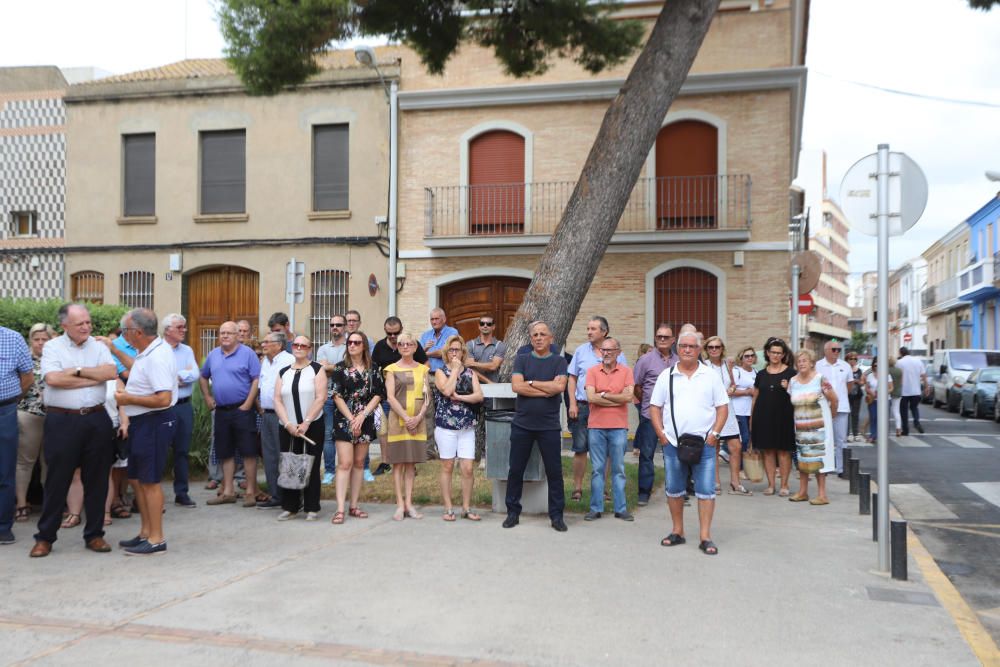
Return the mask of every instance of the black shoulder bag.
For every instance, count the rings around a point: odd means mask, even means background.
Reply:
[[[671,419],[677,440],[677,451],[678,459],[683,463],[690,465],[694,465],[700,462],[702,458],[706,444],[704,437],[694,434],[687,433],[679,434],[674,414],[674,385],[673,372],[676,365],[669,368],[669,383],[670,399]]]

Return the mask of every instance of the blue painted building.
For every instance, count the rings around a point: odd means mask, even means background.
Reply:
[[[971,348],[1000,349],[1000,280],[1000,193],[967,219],[970,230],[970,264],[959,271],[958,297],[962,300],[971,303],[972,337]]]

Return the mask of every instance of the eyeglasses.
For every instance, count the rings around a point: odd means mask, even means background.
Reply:
[[[354,318],[347,318],[346,322],[349,324],[352,323],[359,323],[360,321],[360,319]]]
[[[348,346],[357,345],[359,346],[364,344],[364,341],[355,339],[351,340],[348,340],[347,343]]]
[[[743,358],[755,358],[757,355],[754,353],[750,353],[742,355]]]
[[[345,323],[330,323],[330,325],[328,325],[332,328],[339,327],[344,327],[345,325]]]
[[[404,342],[400,342],[398,343],[398,347],[403,348],[411,347],[415,347],[416,345],[417,344],[411,341],[406,341]]]
[[[681,349],[687,350],[696,349],[699,347],[697,344],[678,344],[678,348]]]
[[[707,348],[705,349],[712,350],[721,350],[723,346],[719,345],[709,345],[705,347]]]
[[[674,336],[670,335],[656,335],[655,338],[657,340],[670,340],[674,338]]]
[[[494,322],[490,321],[479,320],[479,325],[482,326],[494,326]]]
[[[601,348],[601,350],[600,350],[602,354],[606,354],[618,352],[621,349],[616,347],[617,348]]]
[[[837,347],[833,347],[829,349],[834,352],[840,352],[842,348]]]
[[[450,348],[447,353],[459,354],[463,353],[461,348]]]
[[[292,346],[295,349],[307,349],[311,348],[311,344],[301,343],[293,343]],[[274,341],[266,341],[269,342],[276,342]]]

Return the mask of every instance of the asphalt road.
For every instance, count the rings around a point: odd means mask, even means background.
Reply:
[[[894,438],[894,426],[890,423],[889,468],[890,499],[973,610],[996,641],[1000,644],[1000,425],[991,420],[969,418],[921,404],[920,410],[926,433],[920,436],[910,424],[910,436]],[[863,470],[875,476],[877,464],[875,448],[850,442]]]

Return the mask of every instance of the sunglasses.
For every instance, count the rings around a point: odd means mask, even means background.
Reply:
[[[674,338],[672,335],[656,335],[655,338],[657,340],[670,340]]]
[[[842,348],[836,347],[838,348],[829,348],[834,352],[840,352]]]
[[[723,346],[717,345],[710,345],[705,347],[707,348],[705,349],[712,350],[721,350]]]
[[[398,336],[402,332],[385,332],[386,337],[394,337]]]
[[[479,323],[480,326],[494,326],[494,322],[490,321],[486,321],[480,320]]]
[[[292,347],[295,349],[307,349],[311,348],[311,344],[293,343]],[[271,342],[275,342],[273,341],[268,341]]]
[[[357,345],[359,346],[364,344],[364,341],[355,339],[351,340],[347,340],[347,345],[351,346],[352,345]]]
[[[329,325],[331,328],[338,327],[343,327],[346,325],[343,323],[332,323]]]
[[[755,358],[757,355],[754,353],[742,354],[743,358]]]

